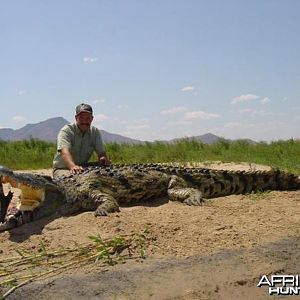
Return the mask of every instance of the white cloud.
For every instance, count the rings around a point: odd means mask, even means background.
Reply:
[[[128,105],[124,105],[120,104],[121,105],[117,105],[117,108],[121,110],[122,109],[127,109],[130,107]]]
[[[133,126],[140,125],[148,124],[149,120],[146,118],[142,118],[140,119],[134,120],[132,123],[135,125]]]
[[[188,120],[184,119],[180,119],[180,120],[173,121],[169,121],[165,123],[166,128],[174,128],[176,126],[182,126],[189,125],[190,127],[191,122]]]
[[[97,61],[99,59],[96,57],[84,57],[83,60],[84,63],[93,63]]]
[[[187,108],[182,106],[176,106],[178,107],[169,108],[171,109],[164,110],[159,113],[163,114],[173,114],[185,111],[187,110]]]
[[[261,99],[261,103],[264,105],[270,103],[271,101],[271,99],[267,97],[263,97],[265,98]]]
[[[246,114],[254,116],[264,116],[275,115],[271,112],[270,112],[262,110],[257,110],[249,108],[245,109],[242,109],[234,111],[233,112],[235,113]]]
[[[106,115],[104,114],[96,114],[98,115],[94,115],[94,120],[97,124],[97,122],[100,122],[111,119]]]
[[[262,110],[257,110],[259,111],[254,110],[252,114],[255,115],[264,117],[266,116],[270,116],[275,115],[271,112],[270,112]]]
[[[190,91],[196,90],[195,89],[195,87],[193,86],[186,86],[182,88],[181,91],[185,92]]]
[[[235,114],[235,112],[243,114],[243,113],[250,114],[251,114],[255,111],[253,109],[247,108],[245,109],[240,109],[235,111],[231,111],[234,112]]]
[[[103,99],[96,99],[91,102],[94,104],[96,104],[103,103],[107,100]]]
[[[147,119],[141,119],[137,120],[133,120],[132,122],[125,124],[124,130],[121,134],[126,136],[135,138],[143,140],[145,139],[149,132],[151,132],[151,127]]]
[[[134,131],[137,130],[145,128],[150,128],[149,121],[147,118],[142,118],[140,119],[133,120],[128,121],[124,120],[120,121],[120,123],[126,126],[125,129],[126,130]]]
[[[146,129],[150,128],[150,125],[148,124],[138,124],[140,125],[135,125],[129,126],[128,125],[127,130],[133,130],[137,131],[141,129]]]
[[[18,92],[18,96],[21,96],[27,93],[27,91],[25,90],[21,90],[19,91]]]
[[[187,119],[201,119],[205,120],[217,118],[220,116],[217,114],[204,112],[202,111],[193,111],[191,112],[186,112],[184,116],[186,120]]]
[[[211,128],[211,131],[218,135],[233,139],[242,138],[249,138],[258,141],[268,140],[266,141],[292,138],[299,138],[299,132],[296,120],[293,124],[293,122],[274,121],[266,122],[265,120],[261,122],[250,123],[234,122],[225,124],[220,127],[215,128]]]
[[[11,119],[15,122],[23,122],[27,121],[27,118],[23,116],[15,116]]]
[[[223,129],[238,130],[240,129],[243,130],[255,127],[255,124],[248,123],[246,124],[239,122],[231,122],[224,124],[222,127]]]
[[[231,104],[233,104],[245,102],[258,99],[259,97],[259,96],[252,94],[243,94],[241,95],[236,97],[231,100]]]

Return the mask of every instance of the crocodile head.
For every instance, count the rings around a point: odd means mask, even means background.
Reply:
[[[32,212],[44,202],[47,195],[58,191],[57,185],[52,181],[51,177],[36,174],[28,173],[15,172],[4,166],[0,166],[0,184],[1,188],[0,193],[0,214],[1,218],[0,223],[5,223],[11,215],[15,215],[18,211],[20,215],[25,212]],[[2,184],[6,184],[7,183],[14,187],[20,189],[20,196],[18,200],[16,205],[13,205],[14,209],[11,209],[12,205],[9,205],[12,198],[12,192],[5,196],[3,190]]]

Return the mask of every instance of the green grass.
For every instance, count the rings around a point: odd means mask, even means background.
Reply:
[[[298,174],[300,174],[300,141],[292,140],[267,143],[250,144],[246,141],[240,140],[231,143],[221,139],[217,144],[209,145],[196,141],[181,140],[175,143],[169,144],[158,142],[135,145],[131,145],[111,143],[106,144],[106,150],[113,163],[139,163],[162,162],[198,162],[211,161],[234,162],[245,162],[263,164]],[[0,142],[0,165],[4,165],[13,169],[28,169],[51,168],[53,159],[56,149],[56,144],[32,139],[27,141],[5,142]],[[95,154],[91,160],[96,160]]]
[[[41,240],[39,250],[29,252],[25,250],[15,249],[19,256],[8,257],[0,259],[0,300],[5,299],[16,291],[15,290],[25,285],[43,278],[48,278],[54,275],[73,268],[81,268],[85,265],[93,263],[97,263],[98,267],[104,267],[108,265],[112,266],[121,263],[125,263],[127,260],[134,259],[135,261],[145,259],[145,250],[149,244],[149,237],[146,235],[150,232],[145,230],[139,233],[133,233],[129,235],[117,236],[107,239],[102,239],[100,235],[94,235],[88,236],[94,243],[82,245],[76,243],[74,247],[60,248],[56,250],[47,249]]]
[[[3,165],[13,169],[31,169],[46,168],[50,168],[52,164],[54,153],[55,155],[55,144],[53,143],[41,141],[34,139],[29,140],[8,142],[0,141],[0,165]]]

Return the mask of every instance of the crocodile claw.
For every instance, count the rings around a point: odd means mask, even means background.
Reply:
[[[95,217],[102,216],[107,216],[108,214],[108,212],[104,209],[100,207],[98,207],[94,212]]]
[[[199,206],[204,205],[202,204],[206,201],[202,198],[194,197],[189,197],[182,202],[186,204],[186,205],[193,206]]]
[[[0,232],[1,232],[12,229],[18,226],[18,219],[13,216],[9,218],[5,221],[6,222],[0,223]]]

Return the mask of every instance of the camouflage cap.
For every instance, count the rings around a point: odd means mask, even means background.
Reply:
[[[79,104],[76,108],[76,116],[83,112],[87,112],[91,114],[93,114],[93,110],[91,106],[88,104],[83,103]]]

